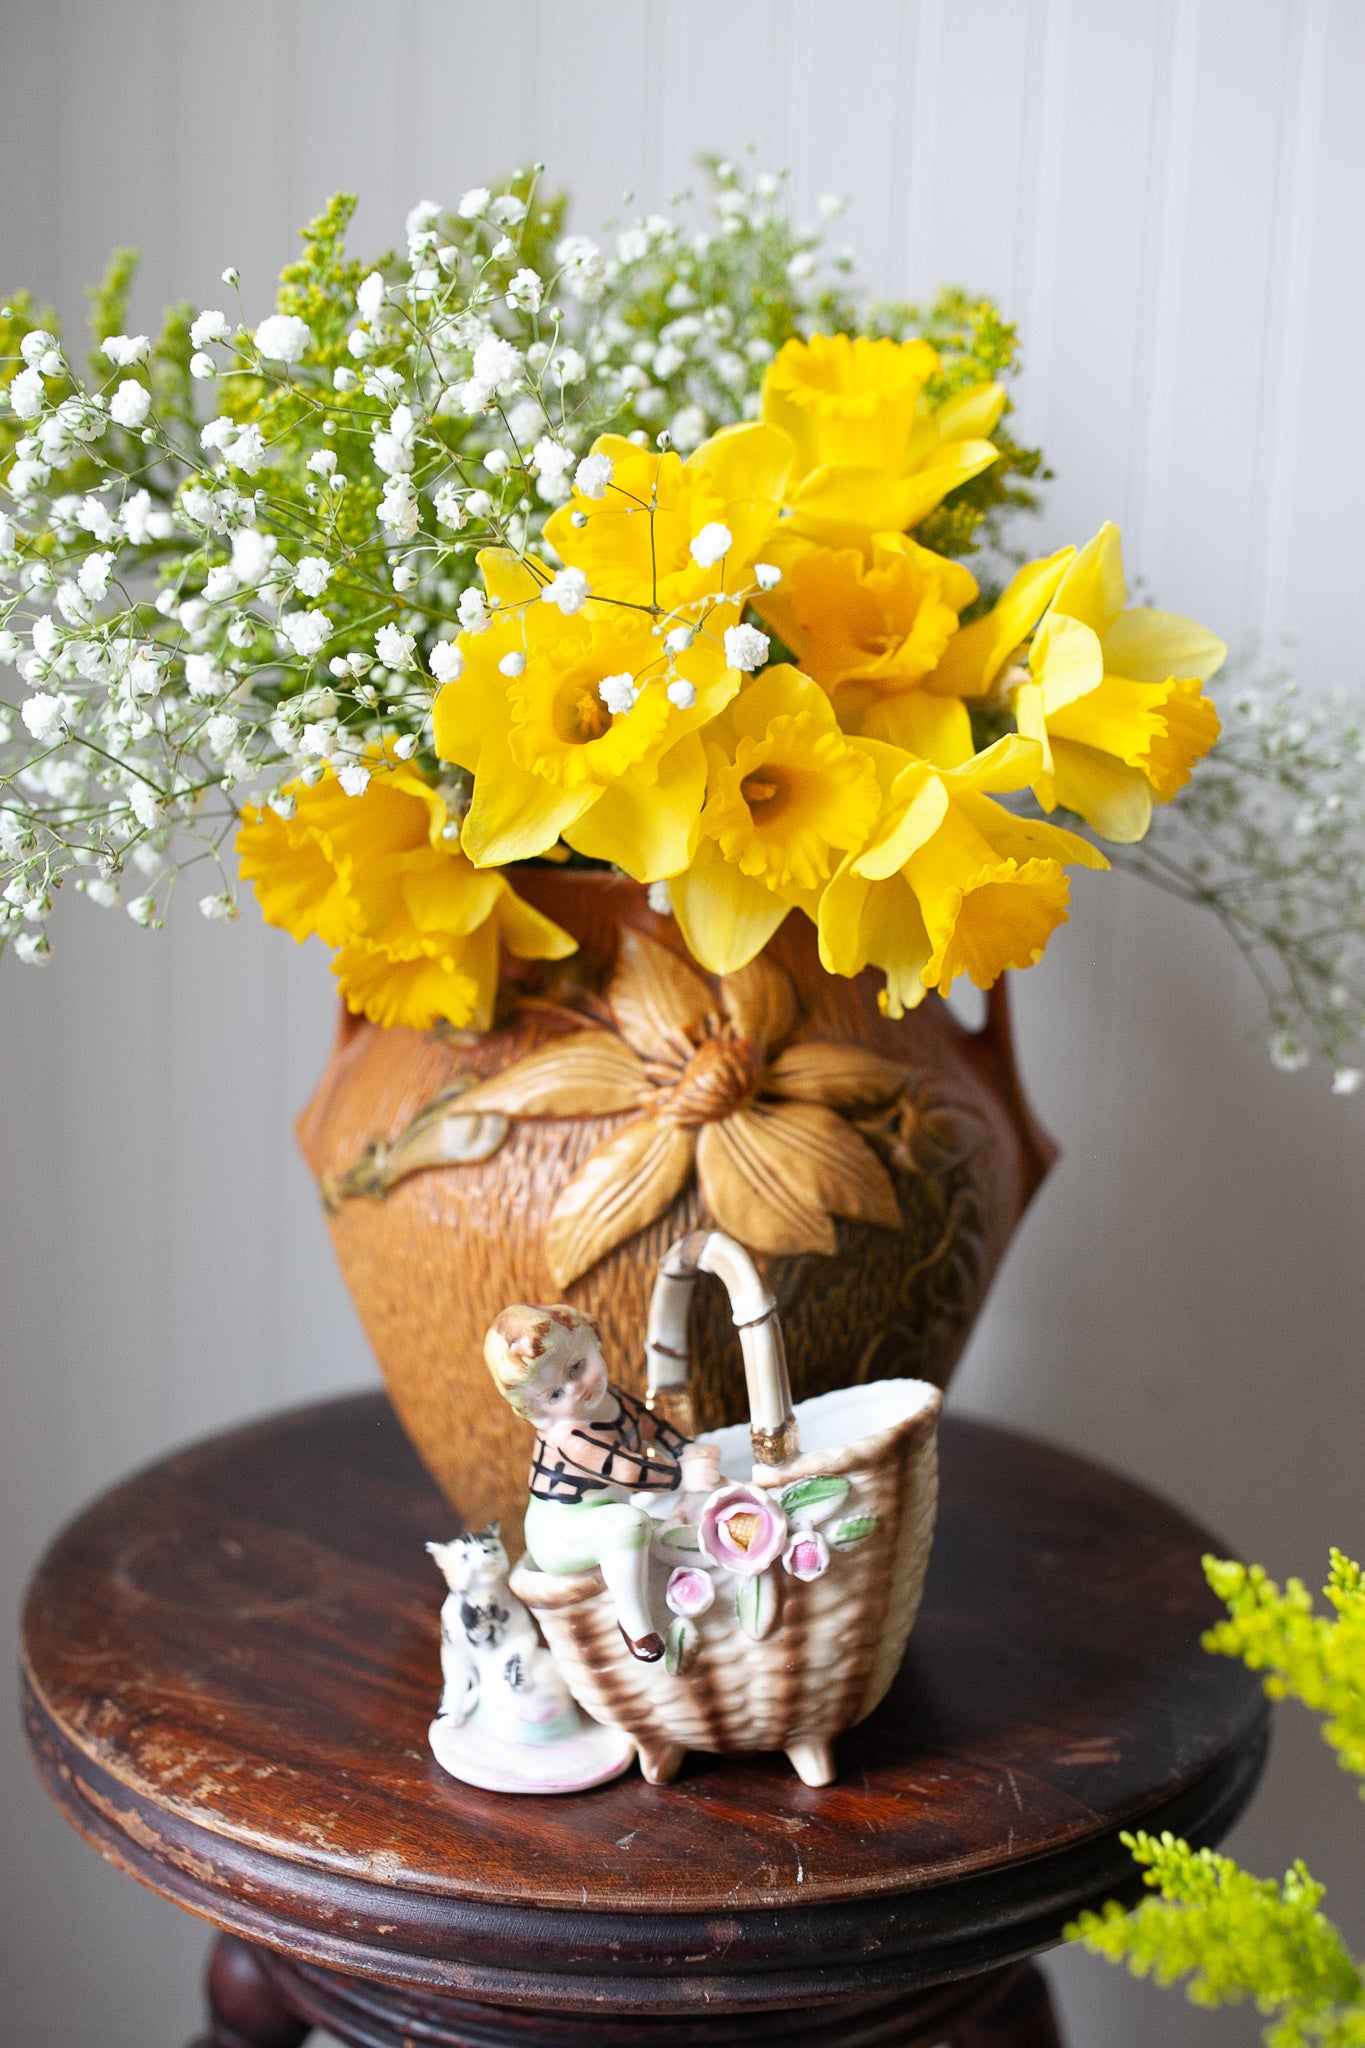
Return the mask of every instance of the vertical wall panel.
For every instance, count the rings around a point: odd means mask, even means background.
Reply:
[[[27,281],[79,323],[82,288],[120,241],[148,252],[133,311],[139,327],[172,295],[225,304],[222,266],[239,265],[248,315],[259,317],[304,220],[339,186],[361,193],[354,245],[373,252],[402,239],[404,211],[538,157],[575,195],[578,228],[691,183],[700,150],[790,168],[799,214],[830,190],[851,196],[841,224],[875,292],[925,295],[946,280],[998,294],[1023,331],[1019,431],[1044,441],[1057,475],[1035,535],[1041,547],[1120,518],[1134,584],[1227,632],[1298,630],[1307,682],[1362,684],[1356,491],[1365,467],[1362,352],[1365,13],[1351,0],[824,0],[511,0],[495,11],[459,0],[239,0],[7,0],[0,77],[0,287]],[[1311,1575],[1331,1540],[1364,1544],[1358,1482],[1360,1328],[1364,1325],[1362,1107],[1328,1101],[1317,1078],[1276,1079],[1256,1041],[1257,1001],[1233,952],[1201,918],[1123,879],[1082,877],[1072,923],[1016,991],[1024,1071],[1066,1154],[1012,1251],[953,1398],[1109,1459],[1197,1509],[1236,1548]],[[61,906],[58,960],[44,976],[0,966],[0,1375],[0,1571],[11,1618],[28,1565],[58,1522],[96,1488],[190,1434],[373,1375],[289,1131],[324,1056],[334,1005],[325,959],[246,918],[226,931],[197,920],[193,882],[159,939],[79,900]],[[177,2048],[194,2026],[203,1930],[101,1865],[44,1805],[10,1718],[3,1727],[0,2036],[44,2048]],[[1307,1720],[1286,1719],[1265,1792],[1237,1842],[1266,1871],[1304,1852],[1360,1945],[1365,1931],[1350,1855],[1351,1800]],[[1076,2047],[1253,2043],[1254,2015],[1209,2017],[1070,1955],[1053,1963]]]

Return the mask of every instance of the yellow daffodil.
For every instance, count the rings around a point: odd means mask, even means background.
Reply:
[[[590,601],[569,617],[541,598],[541,584],[527,567],[490,556],[480,557],[490,588],[502,601],[485,630],[462,634],[463,672],[439,692],[434,713],[436,752],[474,773],[474,795],[461,839],[466,851],[479,868],[541,855],[560,838],[586,855],[611,861],[645,883],[677,871],[692,857],[705,790],[706,760],[698,730],[725,705],[741,681],[708,631],[699,633],[686,650],[671,656],[645,613]]]
[[[1079,814],[1101,835],[1119,843],[1139,840],[1148,829],[1153,804],[1169,801],[1188,780],[1192,769],[1214,743],[1221,728],[1215,708],[1199,687],[1222,665],[1225,643],[1191,620],[1148,608],[1127,608],[1118,529],[1109,523],[1066,566],[1028,656],[1029,679],[1013,691],[1015,715],[1021,732],[1037,741],[1042,753],[1034,791],[1048,812],[1059,804]]]
[[[875,531],[904,531],[922,521],[950,491],[991,465],[998,453],[989,439],[1006,399],[997,384],[978,385],[934,407],[925,397],[925,386],[941,367],[938,355],[927,342],[817,335],[786,342],[764,376],[762,418],[788,435],[796,451],[788,497],[794,530],[832,546],[843,546]]]
[[[415,769],[374,759],[369,784],[359,796],[347,796],[329,768],[317,785],[292,784],[295,812],[287,821],[268,806],[247,809],[237,842],[243,876],[253,881],[264,917],[301,940],[315,934],[335,950],[333,969],[349,1008],[379,1024],[427,1029],[439,1019],[485,1031],[492,1023],[500,943],[522,958],[561,958],[576,949],[574,939],[517,896],[503,875],[478,871],[445,831],[450,821],[443,800]]]
[[[797,541],[780,543],[770,551],[783,580],[755,601],[765,620],[795,654],[802,669],[828,691],[844,732],[883,739],[945,766],[957,766],[973,752],[970,718],[956,693],[940,681],[942,659],[958,629],[958,614],[977,597],[978,587],[970,572],[899,533],[873,535],[866,549],[828,549]]]
[[[1038,773],[1039,748],[1015,734],[995,744],[958,769],[944,771],[876,741],[864,742],[878,772],[882,811],[867,841],[844,861],[822,895],[818,916],[821,958],[828,971],[852,976],[870,963],[887,973],[884,1007],[894,1017],[917,1005],[930,987],[947,993],[960,973],[987,989],[1006,967],[1027,967],[1039,960],[1051,933],[1068,915],[1069,885],[1062,864],[1109,865],[1087,841],[1044,822],[1017,817],[990,794],[1025,788]]]
[[[881,802],[875,770],[864,752],[841,735],[828,698],[816,683],[788,666],[770,668],[746,687],[706,733],[710,785],[695,856],[686,871],[669,881],[674,911],[692,954],[713,973],[734,973],[753,958],[795,903],[812,910],[831,868],[831,855],[862,845]]]
[[[594,596],[675,613],[711,597],[744,587],[780,512],[791,462],[791,447],[782,435],[757,422],[721,430],[683,460],[674,452],[657,453],[616,435],[601,436],[591,452],[610,464],[611,473],[598,498],[580,490],[546,522],[545,535],[564,563],[582,571]]]

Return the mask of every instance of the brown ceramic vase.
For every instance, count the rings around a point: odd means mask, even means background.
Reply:
[[[643,1392],[647,1307],[661,1251],[686,1232],[719,1225],[752,1245],[779,1306],[795,1400],[878,1377],[920,1377],[946,1387],[1015,1225],[1056,1154],[1024,1103],[1014,1066],[1004,982],[992,992],[983,1029],[968,1032],[936,995],[896,1022],[878,1011],[879,974],[837,979],[820,968],[813,926],[793,912],[764,950],[761,991],[712,982],[708,1020],[672,1018],[618,995],[626,952],[695,989],[697,971],[671,918],[649,910],[645,889],[609,872],[535,866],[517,872],[517,890],[579,939],[579,951],[564,963],[505,962],[498,1021],[487,1035],[381,1028],[344,1014],[330,1058],[296,1134],[326,1201],[335,1251],[398,1414],[428,1468],[472,1527],[496,1515],[518,1539],[531,1444],[529,1431],[492,1386],[481,1352],[489,1321],[510,1302],[570,1300],[598,1317],[613,1378]],[[745,1420],[744,1383],[727,1299],[709,1280],[697,1288],[693,1390],[698,1428]],[[575,1114],[545,1113],[535,1085],[498,1087],[506,1072],[546,1074],[587,1057],[612,1070],[604,1100],[620,1100],[620,1072],[641,1071],[637,1102],[601,1112],[590,1086],[567,1089]],[[585,1265],[620,1178],[592,1174],[611,1140],[647,1153],[641,1226]],[[817,1139],[810,1188],[804,1153],[751,1205],[744,1201],[745,1133],[763,1134],[794,1134]],[[783,1205],[789,1180],[797,1250],[763,1250]],[[652,1058],[645,1030],[671,1037],[673,1068]],[[847,1189],[860,1157],[873,1192]]]

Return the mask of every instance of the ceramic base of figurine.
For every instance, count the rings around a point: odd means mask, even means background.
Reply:
[[[464,1783],[488,1791],[534,1795],[554,1795],[584,1791],[613,1780],[629,1768],[636,1756],[636,1744],[624,1731],[597,1723],[575,1712],[562,1734],[534,1741],[513,1740],[481,1724],[477,1712],[465,1721],[442,1715],[432,1722],[428,1731],[431,1750],[441,1768]]]

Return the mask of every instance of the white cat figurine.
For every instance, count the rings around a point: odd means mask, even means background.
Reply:
[[[572,1707],[568,1692],[527,1608],[508,1590],[509,1562],[496,1521],[483,1530],[442,1544],[426,1544],[451,1589],[441,1611],[441,1658],[443,1685],[439,1714],[463,1722],[478,1709],[484,1724],[510,1735],[509,1723],[543,1724],[556,1721]]]
[[[450,1588],[441,1610],[442,1699],[428,1736],[436,1760],[450,1775],[486,1790],[542,1794],[584,1790],[618,1775],[633,1761],[634,1745],[630,1737],[586,1719],[575,1705],[530,1614],[508,1587],[509,1562],[496,1521],[477,1533],[426,1546]]]

